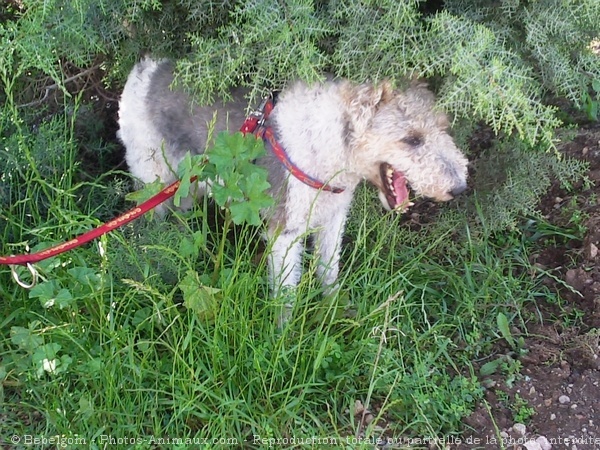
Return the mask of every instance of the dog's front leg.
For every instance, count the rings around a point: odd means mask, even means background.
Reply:
[[[339,270],[339,265],[341,250],[342,237],[346,221],[346,211],[340,211],[332,217],[327,224],[320,227],[317,231],[315,237],[315,248],[318,258],[317,274],[326,290],[327,293],[334,293],[337,289],[337,281]]]
[[[283,300],[282,310],[278,320],[278,324],[281,328],[291,317],[296,296],[295,289],[299,282],[302,268],[301,263],[303,249],[301,233],[297,233],[285,230],[278,234],[270,237],[272,244],[271,251],[269,257],[269,274],[271,291],[274,298]]]

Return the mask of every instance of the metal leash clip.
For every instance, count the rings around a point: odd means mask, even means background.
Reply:
[[[252,133],[258,137],[263,130],[265,122],[273,108],[272,96],[270,95],[264,97],[258,108],[252,111],[246,118],[240,130],[244,134]]]
[[[27,263],[26,266],[32,277],[32,281],[29,283],[22,281],[19,276],[16,269],[17,266],[13,264],[9,265],[13,278],[17,284],[21,287],[25,289],[30,289],[36,286],[39,278],[39,274],[35,268],[31,263]]]
[[[251,116],[257,118],[258,122],[256,127],[261,127],[263,126],[268,114],[266,111],[267,104],[272,100],[272,96],[269,94],[263,98],[262,102],[259,104],[258,108],[254,110],[251,114]]]

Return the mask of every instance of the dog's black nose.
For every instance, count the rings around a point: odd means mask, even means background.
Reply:
[[[467,185],[465,184],[461,184],[463,185],[458,186],[451,190],[450,194],[451,193],[453,197],[455,197],[461,194],[467,189]]]

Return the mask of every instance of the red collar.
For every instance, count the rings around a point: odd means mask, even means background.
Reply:
[[[307,174],[291,161],[289,157],[283,148],[276,139],[273,131],[271,127],[266,127],[259,131],[260,135],[268,145],[275,156],[292,175],[305,184],[313,188],[334,193],[340,193],[345,190],[342,188],[333,187],[314,178]]]
[[[333,187],[314,178],[307,174],[291,161],[289,157],[283,148],[276,139],[273,131],[271,127],[265,127],[264,123],[274,108],[273,102],[270,98],[266,98],[261,104],[258,109],[251,114],[246,120],[240,130],[245,134],[250,132],[263,139],[277,158],[292,175],[305,184],[313,188],[334,193],[341,193],[345,189]]]

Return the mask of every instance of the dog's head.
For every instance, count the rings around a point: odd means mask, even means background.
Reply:
[[[387,209],[402,212],[412,205],[409,196],[409,186],[416,195],[427,197],[437,201],[447,201],[466,190],[467,167],[468,161],[454,143],[447,131],[449,122],[445,114],[434,109],[434,94],[421,83],[414,83],[405,91],[394,90],[387,82],[379,85],[348,85],[344,87],[348,105],[349,130],[355,170],[379,188],[381,201]]]

